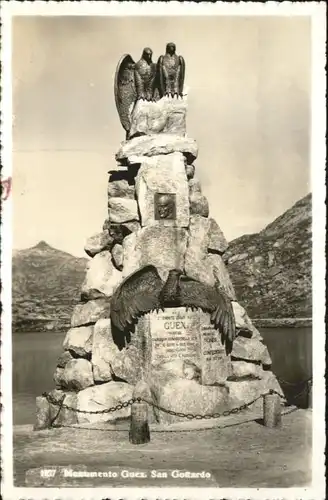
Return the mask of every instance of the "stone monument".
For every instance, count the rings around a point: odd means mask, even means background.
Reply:
[[[249,402],[271,388],[282,393],[272,370],[270,356],[261,336],[237,298],[222,258],[228,244],[218,224],[210,215],[208,202],[195,175],[195,162],[198,152],[197,143],[186,135],[187,96],[183,92],[185,64],[182,56],[176,56],[174,44],[168,44],[166,55],[160,57],[155,71],[151,49],[145,49],[137,65],[129,54],[121,57],[115,77],[115,95],[119,116],[126,135],[117,152],[115,168],[109,172],[108,191],[108,217],[101,231],[87,239],[85,250],[90,259],[81,292],[81,302],[75,307],[54,376],[55,388],[50,394],[53,400],[62,402],[70,408],[91,411],[106,409],[138,395],[168,410],[185,413],[209,414],[224,411]],[[50,413],[56,416],[55,425],[105,421],[115,422],[130,415],[130,407],[106,414],[79,413],[65,408],[58,413],[58,406],[50,404]],[[150,417],[153,422],[169,424],[184,419],[150,407]]]

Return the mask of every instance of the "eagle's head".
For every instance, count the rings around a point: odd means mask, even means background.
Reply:
[[[150,64],[152,62],[152,58],[153,52],[151,48],[147,47],[143,49],[142,58]]]
[[[171,55],[175,54],[176,49],[176,45],[173,43],[171,42],[166,45],[166,53],[170,54]]]

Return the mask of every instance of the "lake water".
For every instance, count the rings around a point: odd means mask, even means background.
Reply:
[[[13,334],[13,416],[15,425],[28,424],[34,423],[35,409],[35,397],[54,388],[53,377],[57,359],[62,350],[62,344],[66,333],[56,333],[35,333]],[[284,381],[281,385],[290,403],[307,407],[307,394],[305,390],[305,385],[301,382],[312,376],[312,328],[262,328],[261,333],[268,348],[273,362],[272,369],[278,378]],[[297,396],[301,391],[303,395]]]

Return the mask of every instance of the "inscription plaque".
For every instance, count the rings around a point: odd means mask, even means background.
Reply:
[[[224,382],[228,378],[229,362],[229,356],[225,353],[225,348],[222,344],[220,337],[220,333],[216,330],[210,322],[209,316],[203,313],[200,313],[200,328],[201,350],[201,383],[204,385],[212,385],[216,383]]]
[[[150,313],[139,319],[137,330],[138,343],[143,352],[144,366],[142,371],[151,372],[151,366],[155,367],[163,363],[178,360],[183,360],[192,362],[201,370],[200,384],[205,385],[213,385],[222,383],[227,379],[229,372],[230,357],[226,355],[225,349],[221,342],[220,333],[211,326],[209,315],[199,310],[195,311],[187,310],[181,306],[174,308],[168,308],[163,311]]]
[[[152,351],[151,357],[153,366],[160,363],[180,359],[187,360],[198,364],[200,351],[199,338],[199,321],[197,312],[187,311],[183,308],[169,308],[164,311],[153,315],[150,322]]]

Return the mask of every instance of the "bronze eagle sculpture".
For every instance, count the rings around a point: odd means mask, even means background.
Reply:
[[[156,95],[158,96],[156,81],[157,75],[157,69],[156,65],[152,60],[153,51],[149,48],[145,48],[139,61],[135,63],[130,54],[123,55],[119,61],[116,69],[114,87],[115,100],[117,109],[121,123],[126,132],[128,138],[131,125],[131,114],[137,100],[140,99],[151,101],[156,99]]]
[[[161,56],[158,60],[159,88],[161,97],[165,96],[183,96],[183,89],[185,74],[185,62],[183,57],[176,54],[176,46],[173,42],[166,45],[166,54]]]
[[[194,309],[199,308],[205,312],[211,313],[211,321],[221,334],[222,343],[230,350],[236,334],[235,320],[231,301],[219,285],[210,286],[188,277],[180,270],[175,269],[171,270],[165,283],[161,279],[155,266],[147,265],[127,277],[120,285],[111,298],[111,318],[113,326],[122,333],[133,325],[138,317],[155,310],[159,310],[168,307],[184,307]]]

